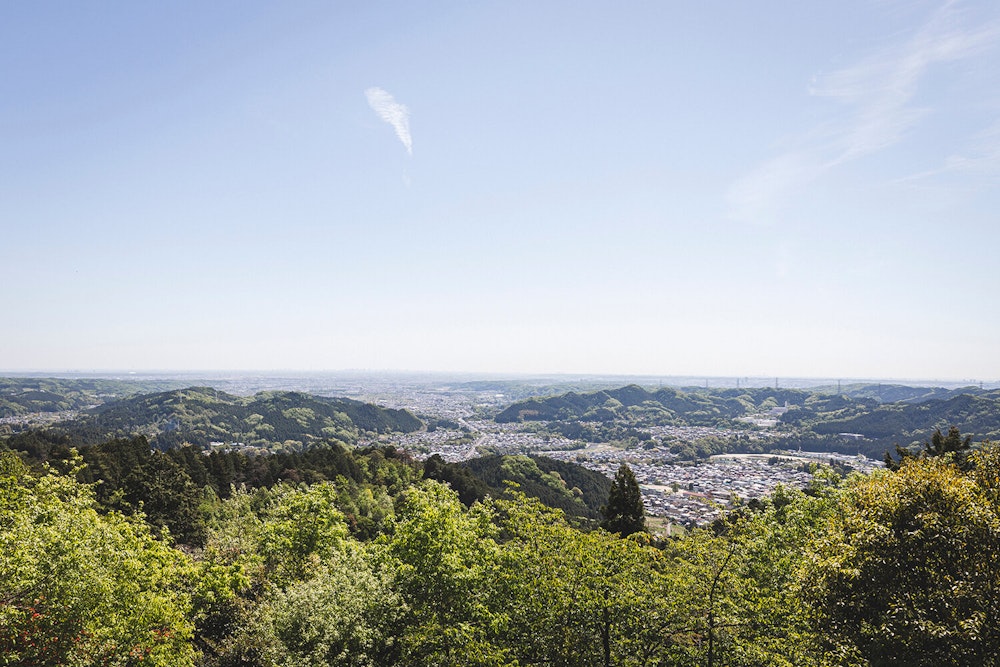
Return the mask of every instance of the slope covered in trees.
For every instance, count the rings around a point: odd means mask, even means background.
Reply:
[[[85,409],[111,401],[145,392],[162,391],[181,387],[177,381],[163,380],[126,381],[99,379],[22,378],[0,378],[0,418],[22,416],[31,413],[49,413]]]
[[[345,514],[353,535],[368,536],[376,530],[384,512],[371,503],[373,498],[387,499],[422,477],[448,483],[466,506],[507,493],[509,483],[515,483],[524,494],[577,519],[593,523],[609,493],[610,481],[601,474],[578,465],[542,457],[492,456],[452,465],[435,456],[420,464],[405,453],[390,447],[347,448],[336,442],[321,442],[304,451],[264,455],[230,451],[202,452],[193,447],[179,447],[164,451],[152,449],[144,436],[117,439],[72,450],[67,439],[34,432],[31,438],[16,438],[8,442],[38,471],[44,462],[66,466],[78,453],[84,465],[76,475],[80,482],[95,484],[95,499],[104,507],[132,516],[141,512],[154,528],[168,528],[176,540],[187,545],[202,545],[205,535],[204,505],[214,498],[228,498],[234,488],[269,488],[285,483],[340,482],[347,490],[338,497],[338,508]]]
[[[489,486],[494,497],[501,495],[509,483],[513,482],[524,493],[530,497],[536,498],[549,507],[560,509],[568,515],[595,519],[599,517],[600,508],[606,500],[611,482],[602,474],[577,465],[541,456],[517,456],[486,456],[466,461],[461,465]]]
[[[407,478],[378,449],[354,459],[364,483],[348,477],[255,489],[231,488],[227,498],[204,492],[198,510],[205,520],[202,548],[179,550],[136,511],[130,517],[100,501],[93,486],[78,481],[80,460],[68,457],[66,471],[31,470],[12,452],[0,453],[0,664],[377,666],[458,665],[668,666],[775,665],[997,665],[1000,652],[1000,562],[996,557],[1000,536],[1000,452],[992,445],[971,454],[959,468],[945,451],[909,458],[898,468],[840,481],[824,473],[805,492],[781,488],[769,499],[738,508],[708,528],[657,543],[642,532],[629,538],[573,527],[562,513],[514,491],[466,507],[455,492],[434,480],[421,480],[419,467]],[[354,531],[344,498],[380,518],[365,534]]]
[[[212,443],[237,444],[266,449],[302,449],[320,441],[331,440],[353,445],[362,433],[411,432],[423,427],[421,421],[404,410],[388,409],[350,399],[321,397],[297,392],[262,392],[250,397],[238,397],[210,388],[195,387],[136,396],[101,405],[74,419],[56,424],[49,430],[66,436],[74,445],[91,445],[116,437],[146,436],[153,447],[164,450],[185,444],[206,447]]]
[[[931,437],[935,429],[946,430],[953,426],[984,439],[1000,438],[1000,390],[984,391],[972,388],[939,392],[920,388],[907,392],[889,386],[882,394],[906,396],[904,401],[882,404],[875,396],[878,385],[869,385],[871,393],[854,386],[850,395],[791,389],[700,389],[686,391],[667,387],[652,391],[632,385],[620,389],[528,399],[513,404],[494,417],[498,423],[525,421],[548,422],[547,429],[570,438],[608,441],[643,432],[634,430],[654,426],[712,426],[750,430],[746,419],[771,414],[779,423],[770,430],[769,441],[756,446],[797,447],[834,451],[862,452],[876,459],[896,444],[915,445]],[[716,443],[719,452],[744,446],[746,442]],[[841,433],[858,434],[865,439],[846,441],[836,436]]]
[[[786,415],[787,422],[793,420],[819,434],[843,432],[858,433],[872,439],[898,438],[900,442],[908,442],[926,437],[935,428],[946,429],[953,425],[965,432],[981,434],[985,437],[994,437],[1000,433],[1000,389],[976,395],[960,394],[944,400],[934,399],[916,403],[903,402],[880,405],[857,415],[843,418],[806,408],[800,413],[791,410]]]
[[[522,421],[562,421],[571,420],[601,422],[624,421],[640,426],[663,425],[712,426],[728,424],[733,420],[785,405],[796,406],[812,403],[817,409],[861,411],[875,407],[877,403],[874,399],[860,400],[796,389],[750,388],[742,389],[697,389],[685,390],[666,387],[651,391],[635,385],[583,394],[571,392],[562,395],[518,401],[499,413],[494,419],[499,423]]]

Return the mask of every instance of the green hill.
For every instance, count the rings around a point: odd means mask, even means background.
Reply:
[[[164,450],[187,444],[203,447],[214,445],[291,450],[299,450],[319,441],[336,441],[350,445],[355,443],[363,433],[410,432],[420,429],[423,423],[407,411],[383,408],[349,399],[322,397],[296,392],[262,392],[250,397],[239,397],[203,386],[142,395],[103,404],[75,418],[55,424],[51,430],[67,437],[76,445],[96,444],[112,438],[145,435],[154,448]]]
[[[178,382],[147,380],[141,381],[18,377],[14,378],[0,378],[0,418],[21,417],[33,413],[53,413],[72,410],[82,410],[111,401],[145,392],[162,391],[179,387]]]
[[[929,400],[918,403],[899,402],[879,406],[862,414],[843,419],[832,419],[822,413],[815,413],[805,422],[814,433],[827,434],[848,432],[860,434],[872,440],[893,439],[901,444],[927,439],[936,427],[944,431],[954,425],[964,433],[974,434],[977,439],[1000,439],[1000,389],[978,395],[960,394],[946,400]]]
[[[578,420],[606,422],[624,420],[636,426],[661,425],[714,425],[788,403],[792,405],[805,403],[812,393],[803,390],[762,388],[733,389],[687,390],[666,387],[651,391],[636,385],[630,385],[617,389],[597,391],[583,394],[571,392],[558,396],[528,399],[514,403],[494,417],[497,422]]]
[[[663,388],[651,391],[635,385],[587,393],[570,392],[558,396],[536,397],[516,402],[495,416],[497,423],[533,421],[548,422],[544,429],[575,439],[609,441],[622,438],[623,430],[655,426],[702,426],[744,429],[753,428],[740,418],[769,415],[779,421],[769,431],[767,442],[758,442],[756,446],[766,448],[800,447],[822,451],[845,451],[879,458],[895,444],[910,445],[928,440],[936,428],[946,432],[953,425],[979,441],[1000,439],[1000,390],[984,391],[974,387],[950,389],[871,384],[849,386],[839,395],[832,389],[812,390],[760,388],[740,389]],[[747,443],[730,437],[730,442],[713,442],[711,453],[741,450]],[[837,434],[859,434],[863,439],[846,440]],[[891,396],[899,401],[882,402]]]
[[[506,455],[493,455],[474,459],[461,463],[446,463],[437,456],[432,457],[424,463],[424,476],[449,483],[467,506],[487,496],[500,497],[506,491],[509,481],[517,484],[520,491],[543,502],[547,506],[560,509],[568,515],[590,519],[599,519],[601,506],[607,501],[611,480],[601,473],[587,469],[577,464],[557,460],[542,456]]]

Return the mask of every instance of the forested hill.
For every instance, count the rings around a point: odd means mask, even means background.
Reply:
[[[508,483],[514,483],[520,491],[531,497],[537,498],[547,506],[560,509],[568,515],[595,520],[600,517],[600,509],[606,502],[612,481],[603,474],[573,463],[556,460],[542,456],[527,456],[523,455],[505,456],[494,455],[476,458],[460,463],[447,463],[435,454],[424,462],[424,477],[448,483],[458,494],[463,503],[470,506],[475,502],[484,500],[488,496],[499,497],[505,494]]]
[[[935,427],[944,430],[951,426],[955,426],[965,433],[975,434],[978,439],[1000,440],[1000,390],[994,390],[977,395],[960,394],[946,400],[929,400],[919,403],[899,402],[881,405],[853,416],[840,418],[835,415],[811,410],[807,405],[791,410],[783,416],[783,422],[805,426],[819,434],[841,433],[847,432],[860,434],[871,440],[895,439],[903,443],[922,438]]]
[[[115,437],[146,436],[153,447],[163,450],[186,444],[205,447],[212,443],[237,444],[260,448],[297,450],[319,441],[335,441],[350,445],[355,444],[362,433],[411,432],[422,428],[422,422],[407,411],[384,408],[350,399],[322,397],[296,392],[263,392],[250,397],[239,397],[206,387],[191,388],[142,395],[107,403],[70,420],[56,424],[51,430],[66,436],[76,445],[96,444]]]
[[[813,394],[805,390],[761,388],[733,389],[719,389],[688,391],[665,387],[652,392],[636,385],[629,385],[622,388],[585,393],[570,392],[562,395],[543,398],[533,398],[515,403],[494,417],[497,422],[570,420],[597,421],[627,420],[637,425],[717,425],[719,422],[745,416],[787,403],[791,405],[804,404]]]
[[[686,389],[662,388],[653,392],[631,384],[622,388],[581,394],[572,392],[558,396],[530,399],[514,403],[494,417],[497,422],[544,421],[559,424],[564,435],[573,431],[566,426],[576,422],[598,422],[624,424],[633,427],[660,426],[738,426],[740,417],[767,416],[780,419],[770,431],[772,436],[823,449],[847,448],[877,457],[897,443],[906,446],[925,441],[938,429],[945,431],[954,426],[978,440],[1000,440],[1000,390],[983,391],[974,387],[957,390],[914,388],[910,391],[891,385],[854,385],[849,388],[851,395],[835,393],[831,390],[815,391],[764,388],[742,389]],[[864,439],[846,445],[836,436],[843,433],[860,434]],[[900,401],[884,403],[878,397],[900,396]]]
[[[920,403],[931,400],[945,400],[966,394],[975,395],[985,393],[983,389],[973,386],[968,386],[951,389],[940,387],[918,387],[905,385],[878,383],[854,383],[846,384],[841,387],[829,386],[814,387],[813,391],[820,393],[839,394],[855,399],[872,398],[881,403],[892,403],[896,402],[911,403]]]
[[[141,393],[163,391],[180,388],[182,384],[173,380],[140,380],[38,378],[30,377],[8,378],[0,377],[0,418],[21,416],[31,413],[52,413],[90,408],[104,403]]]

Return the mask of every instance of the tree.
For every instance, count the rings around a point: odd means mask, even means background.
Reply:
[[[894,459],[888,451],[884,453],[884,461],[887,468],[894,471],[899,470],[905,461],[918,458],[939,457],[949,456],[960,466],[965,466],[972,449],[972,436],[968,435],[963,438],[959,428],[951,426],[947,436],[943,435],[940,429],[935,429],[930,441],[925,441],[923,450],[918,454],[897,444],[895,448],[898,459]]]
[[[644,508],[640,489],[635,477],[629,465],[622,463],[616,474],[609,492],[607,504],[602,509],[603,519],[601,526],[611,532],[616,533],[623,537],[647,530],[645,520]]]
[[[492,666],[504,663],[490,642],[490,630],[501,621],[491,613],[489,587],[497,548],[492,513],[478,502],[467,512],[455,492],[439,482],[425,480],[421,485],[409,488],[399,501],[399,512],[391,535],[384,535],[376,540],[373,547],[381,557],[381,563],[376,559],[376,570],[392,572],[395,591],[399,592],[406,609],[397,638],[400,643],[399,664],[429,666]]]
[[[878,665],[995,665],[1000,651],[1000,628],[995,610],[1000,606],[1000,516],[991,492],[1000,471],[996,456],[973,456],[974,474],[966,477],[957,466],[938,456],[905,460],[897,472],[883,471],[857,481],[842,495],[836,517],[807,553],[804,590],[831,653],[844,662]]]
[[[343,550],[325,559],[312,578],[296,582],[284,589],[271,588],[243,630],[245,642],[258,647],[262,664],[301,667],[373,667],[394,664],[398,650],[393,633],[404,610],[400,596],[391,589],[391,572],[375,569],[364,545],[346,543]]]
[[[574,667],[618,666],[631,667],[672,664],[678,641],[673,630],[684,624],[675,602],[678,598],[675,584],[681,581],[673,572],[673,562],[642,538],[620,539],[604,531],[581,532],[568,524],[564,514],[516,491],[501,499],[488,501],[499,523],[501,540],[491,575],[487,579],[494,618],[503,620],[495,626],[491,639],[511,664]]]
[[[193,664],[194,654],[191,645],[190,598],[186,590],[193,569],[186,556],[154,537],[141,517],[126,517],[116,512],[98,513],[91,488],[72,479],[79,471],[79,458],[70,461],[76,466],[67,476],[50,472],[39,477],[32,476],[14,454],[4,453],[0,455],[0,665],[132,665],[140,663],[160,666]]]

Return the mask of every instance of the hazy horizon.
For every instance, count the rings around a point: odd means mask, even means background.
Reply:
[[[487,381],[551,381],[570,383],[576,381],[606,382],[611,383],[616,380],[648,385],[663,384],[671,386],[708,386],[712,388],[738,387],[770,387],[776,384],[783,388],[810,388],[826,386],[879,383],[918,386],[956,388],[966,386],[980,386],[986,389],[1000,388],[1000,380],[981,378],[918,378],[765,376],[573,373],[514,373],[479,371],[457,371],[390,369],[338,369],[316,370],[276,369],[22,369],[0,369],[0,377],[54,378],[139,379],[147,378],[162,379],[222,380],[227,379],[352,379],[357,380],[381,378],[385,379]]]

